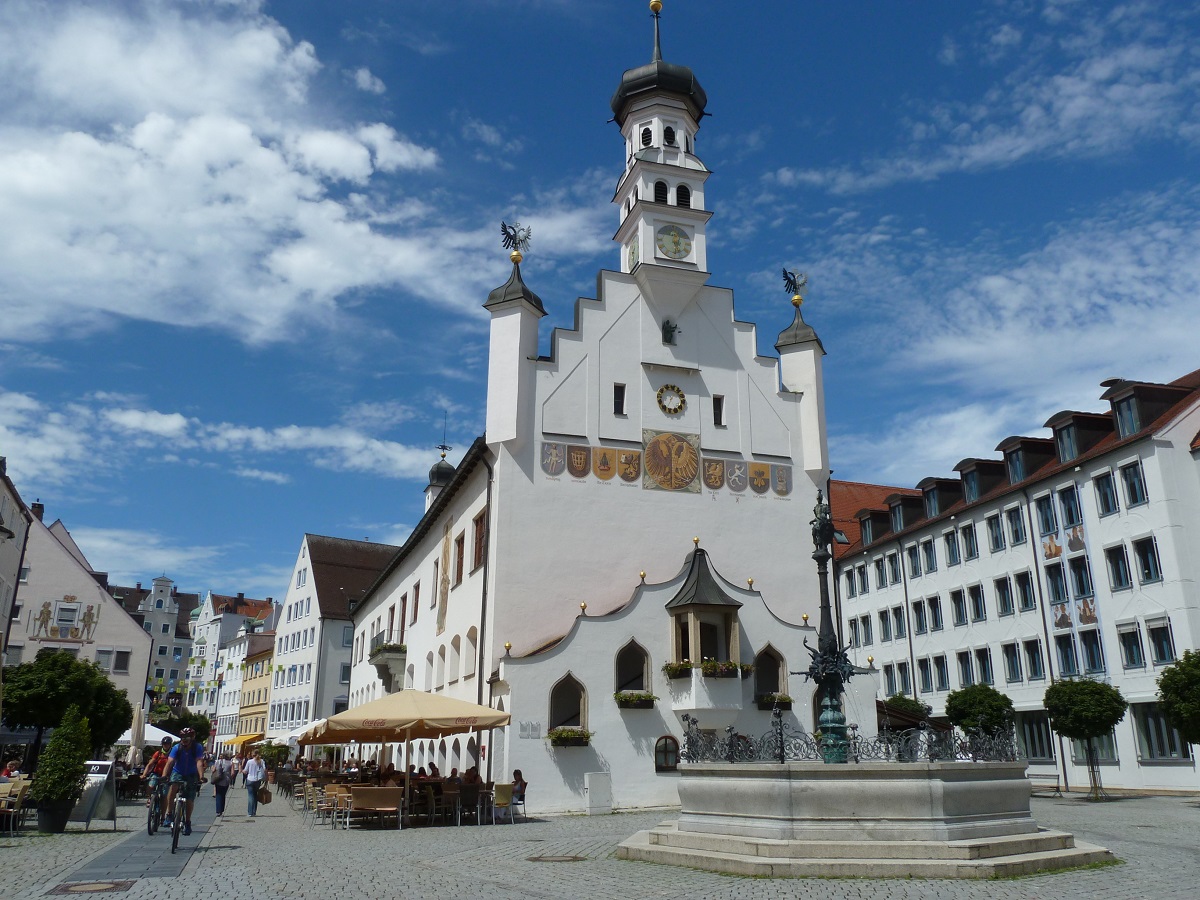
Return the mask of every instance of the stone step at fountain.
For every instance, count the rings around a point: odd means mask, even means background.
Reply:
[[[852,858],[945,859],[964,860],[1014,856],[1019,854],[1065,850],[1074,848],[1074,836],[1069,833],[1044,829],[1034,833],[949,841],[825,841],[762,839],[725,834],[717,835],[679,830],[672,821],[650,831],[650,843],[663,846],[699,850],[718,849],[736,854],[776,858]]]
[[[786,841],[678,832],[672,824],[637,833],[619,846],[617,857],[741,875],[773,877],[985,878],[1018,876],[1086,865],[1114,859],[1109,850],[1074,840],[1070,834],[1053,831],[966,841],[897,841],[863,842]]]

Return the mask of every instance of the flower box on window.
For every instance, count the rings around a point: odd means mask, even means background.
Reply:
[[[651,693],[642,691],[619,691],[613,694],[617,705],[620,709],[652,709],[658,697]]]
[[[756,696],[756,703],[759,709],[771,711],[777,705],[782,711],[792,710],[793,699],[788,695],[781,693],[767,693]]]
[[[547,735],[553,747],[573,747],[588,746],[593,733],[581,728],[567,727],[561,727],[548,730]]]
[[[702,662],[700,667],[703,675],[707,677],[726,678],[745,677],[753,673],[753,665],[740,665],[731,661],[720,661],[707,659]]]
[[[665,676],[673,679],[690,677],[693,665],[690,661],[677,662],[667,662],[662,666],[662,670]]]

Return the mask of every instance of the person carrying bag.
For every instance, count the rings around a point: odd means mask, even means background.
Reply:
[[[259,788],[265,789],[266,768],[259,749],[255,749],[251,758],[247,760],[243,768],[248,798],[248,817],[256,817],[259,801]]]
[[[215,761],[210,774],[210,781],[213,785],[215,790],[215,812],[218,817],[223,816],[226,804],[227,793],[231,784],[232,775],[231,754],[225,752]]]

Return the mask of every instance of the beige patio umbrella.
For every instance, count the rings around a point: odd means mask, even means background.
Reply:
[[[298,739],[301,745],[358,742],[405,742],[405,793],[410,796],[410,779],[407,762],[411,756],[411,739],[435,738],[440,736],[505,725],[512,719],[508,713],[443,695],[405,689],[330,717],[323,724],[318,723]]]

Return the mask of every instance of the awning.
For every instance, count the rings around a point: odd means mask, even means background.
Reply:
[[[240,735],[225,740],[217,739],[227,746],[241,746],[242,744],[259,740],[263,737],[263,733],[248,734]]]
[[[454,734],[506,725],[511,720],[508,713],[443,695],[414,690],[404,690],[378,699],[338,714],[311,728],[299,740],[300,745],[344,743],[352,741],[375,742],[396,742]]]
[[[146,722],[142,739],[143,746],[157,746],[161,743],[163,738],[170,738],[174,741],[178,741],[179,737]],[[119,746],[129,746],[131,741],[131,729],[127,729],[118,739],[115,744]]]

